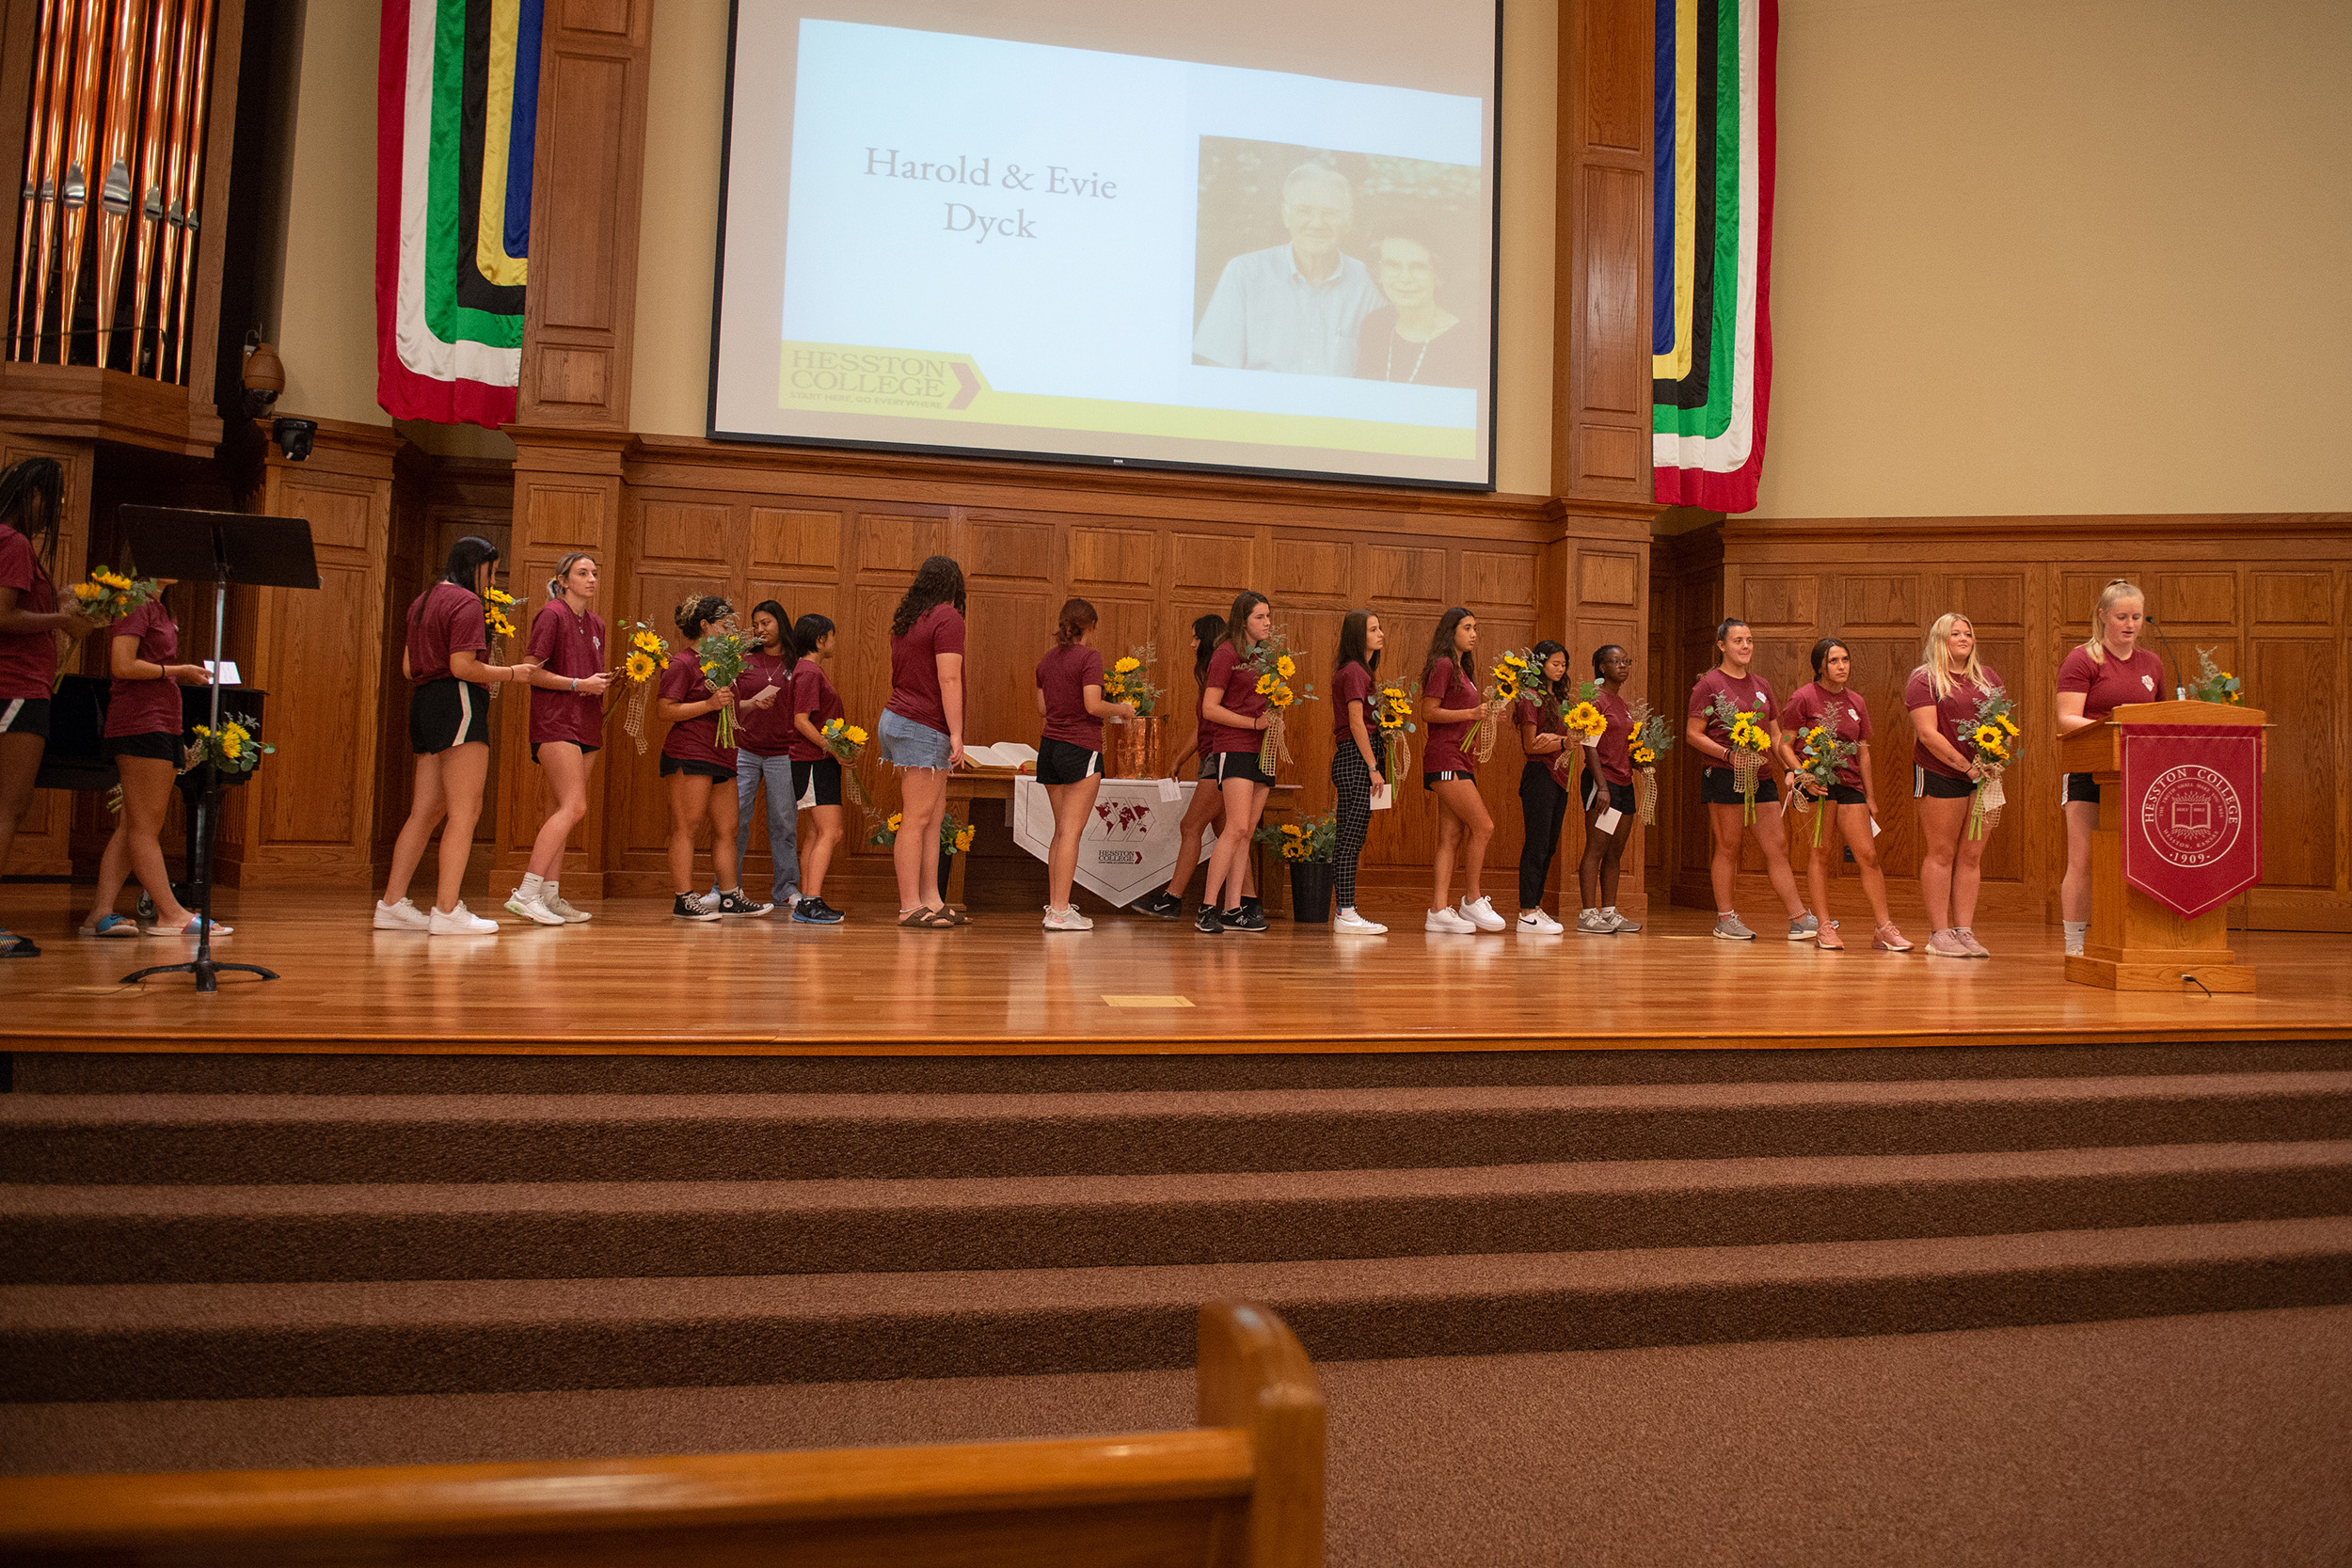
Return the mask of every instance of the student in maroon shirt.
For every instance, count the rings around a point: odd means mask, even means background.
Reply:
[[[1169,882],[1164,888],[1136,900],[1130,908],[1139,913],[1168,921],[1182,919],[1184,894],[1198,859],[1200,835],[1222,817],[1223,796],[1214,784],[1215,754],[1207,744],[1207,721],[1200,710],[1207,689],[1207,673],[1216,649],[1226,639],[1227,622],[1215,613],[1196,617],[1191,628],[1196,690],[1194,723],[1187,748],[1171,765],[1168,777],[1181,779],[1188,763],[1198,759],[1196,786],[1189,796],[1177,837]],[[1245,856],[1243,907],[1249,911],[1262,908],[1254,891],[1254,863]]]
[[[1136,717],[1133,704],[1103,699],[1103,659],[1091,642],[1099,616],[1090,602],[1073,596],[1060,610],[1054,646],[1041,657],[1035,671],[1037,704],[1043,724],[1035,774],[1050,799],[1056,828],[1048,857],[1049,898],[1042,926],[1049,931],[1090,930],[1093,921],[1075,911],[1072,889],[1081,839],[1102,784],[1102,734],[1104,721],[1123,722]]]
[[[1524,758],[1518,787],[1523,831],[1518,871],[1519,911],[1515,926],[1521,935],[1559,935],[1565,927],[1545,910],[1542,902],[1566,816],[1569,795],[1565,782],[1570,739],[1560,708],[1569,661],[1564,645],[1548,639],[1534,644],[1530,653],[1537,668],[1510,709]]]
[[[791,720],[795,731],[787,752],[792,763],[792,790],[794,800],[810,800],[816,837],[799,845],[803,895],[790,913],[795,923],[828,925],[841,923],[845,916],[820,896],[832,856],[843,838],[843,764],[824,744],[823,729],[830,721],[845,719],[844,705],[820,663],[834,657],[838,635],[834,621],[819,613],[802,614],[792,628],[791,637],[799,655],[791,678]]]
[[[121,811],[103,856],[90,913],[81,927],[82,935],[107,938],[198,933],[197,915],[175,899],[159,838],[184,752],[180,686],[205,686],[210,677],[201,664],[172,662],[179,650],[178,626],[160,597],[113,623],[108,630],[111,686],[103,740],[103,754],[115,763],[120,785]],[[114,903],[127,879],[135,875],[155,907],[156,920],[148,927],[114,912]],[[215,920],[211,928],[215,937],[230,934],[232,928]],[[174,579],[158,579],[159,587],[168,588]]]
[[[410,743],[416,761],[412,809],[395,842],[386,893],[373,911],[374,928],[421,930],[434,935],[495,935],[498,925],[464,909],[462,886],[489,765],[487,686],[522,680],[522,665],[491,666],[478,657],[488,649],[483,595],[494,583],[499,549],[486,539],[467,535],[452,548],[442,576],[408,607],[403,673],[413,684],[409,712]],[[430,916],[414,909],[407,891],[437,825],[441,830],[436,900]]]
[[[2061,736],[2106,721],[2118,705],[2163,700],[2165,689],[2162,658],[2137,642],[2146,620],[2144,595],[2139,588],[2121,578],[2106,584],[2094,606],[2089,640],[2065,655],[2057,680],[2058,734]],[[2080,956],[2091,913],[2091,843],[2099,819],[2100,788],[2092,773],[2065,774],[2061,797],[2067,841],[2067,863],[2060,890],[2066,954]]]
[[[1999,674],[1978,660],[1972,625],[1964,616],[1947,612],[1931,626],[1922,665],[1910,675],[1903,699],[1915,731],[1915,791],[1923,836],[1920,885],[1932,928],[1926,953],[1935,957],[1979,958],[1991,956],[1970,929],[1979,895],[1982,857],[1989,838],[1967,839],[1963,832],[1981,769],[1960,743],[1984,698],[2003,686]]]
[[[77,640],[95,631],[97,624],[77,613],[58,611],[51,574],[63,506],[63,469],[53,457],[24,458],[0,474],[0,872],[5,872],[19,822],[31,801],[49,731],[50,693],[56,681],[56,632]],[[39,957],[40,949],[30,940],[0,927],[0,958]]]
[[[1870,744],[1874,732],[1867,703],[1851,685],[1851,657],[1847,645],[1836,638],[1824,638],[1816,643],[1809,657],[1816,679],[1793,693],[1780,714],[1786,736],[1786,765],[1793,770],[1809,732],[1819,724],[1857,750],[1839,768],[1826,797],[1808,775],[1796,774],[1796,787],[1817,801],[1815,809],[1831,813],[1836,832],[1800,832],[1810,847],[1807,876],[1817,914],[1826,914],[1832,858],[1840,840],[1852,857],[1876,922],[1872,948],[1899,953],[1913,948],[1891,920],[1883,876],[1875,850],[1873,825],[1877,813]],[[1833,920],[1820,927],[1817,945],[1825,950],[1841,950],[1844,945]]]
[[[1499,721],[1500,715],[1488,715],[1472,673],[1478,623],[1467,609],[1454,606],[1440,618],[1425,659],[1421,698],[1422,718],[1427,735],[1422,760],[1422,785],[1435,796],[1440,811],[1433,870],[1433,902],[1424,918],[1425,931],[1458,933],[1503,930],[1506,925],[1481,891],[1484,856],[1493,830],[1492,818],[1478,789],[1466,742],[1474,721]],[[1464,871],[1465,891],[1458,909],[1450,903],[1452,876],[1458,857]]]
[[[1262,911],[1246,908],[1241,898],[1250,845],[1273,781],[1260,765],[1260,748],[1272,721],[1267,698],[1255,689],[1258,677],[1245,662],[1273,632],[1271,603],[1252,590],[1238,594],[1228,620],[1228,636],[1212,653],[1201,701],[1202,738],[1214,761],[1216,784],[1224,800],[1223,822],[1210,863],[1196,927],[1203,934],[1235,931],[1260,933],[1269,928]]]
[[[1753,941],[1756,934],[1740,920],[1732,905],[1743,833],[1752,831],[1766,862],[1767,872],[1789,916],[1788,941],[1809,941],[1819,932],[1816,917],[1804,910],[1788,863],[1777,785],[1768,760],[1757,778],[1753,828],[1743,823],[1744,806],[1730,760],[1729,730],[1714,713],[1717,696],[1727,696],[1737,711],[1753,713],[1771,736],[1775,753],[1780,743],[1775,701],[1769,682],[1749,669],[1756,651],[1752,630],[1744,621],[1726,619],[1715,630],[1719,665],[1703,673],[1694,685],[1687,709],[1686,741],[1708,765],[1702,768],[1702,800],[1707,805],[1712,842],[1710,874],[1717,909],[1714,935],[1720,940]]]
[[[673,918],[697,922],[714,921],[724,915],[763,915],[772,907],[751,900],[741,893],[736,832],[739,813],[735,747],[717,745],[718,714],[726,707],[741,712],[773,704],[782,689],[766,683],[746,696],[755,680],[747,672],[734,687],[713,688],[702,671],[698,645],[712,632],[735,633],[733,606],[716,595],[695,595],[680,603],[673,618],[687,645],[674,651],[657,691],[656,718],[671,726],[662,747],[659,774],[669,782],[672,827],[666,849],[674,886]],[[711,826],[714,870],[719,893],[715,900],[697,897],[692,891],[696,832],[705,820]]]
[[[1376,739],[1377,671],[1386,637],[1378,616],[1368,610],[1350,610],[1342,623],[1331,689],[1334,754],[1329,771],[1335,791],[1336,846],[1334,867],[1338,907],[1333,927],[1337,934],[1381,935],[1388,927],[1362,916],[1357,907],[1357,878],[1361,850],[1368,832],[1373,782],[1384,773],[1385,750]]]
[[[778,688],[776,697],[756,706],[746,700],[738,709],[735,732],[738,801],[737,857],[739,866],[747,863],[755,805],[765,790],[767,832],[771,863],[770,907],[783,910],[788,918],[801,897],[798,835],[798,796],[794,789],[791,749],[797,737],[792,704],[794,673],[799,661],[792,618],[778,601],[769,599],[755,605],[751,617],[751,644],[737,691],[739,699],[749,699],[768,688]]]
[[[1619,913],[1614,903],[1620,879],[1622,858],[1638,814],[1638,800],[1632,782],[1631,746],[1632,717],[1620,693],[1632,670],[1632,655],[1621,645],[1609,644],[1596,650],[1591,657],[1597,689],[1593,701],[1608,724],[1597,740],[1584,746],[1587,764],[1578,781],[1585,825],[1584,850],[1578,868],[1581,902],[1577,927],[1580,935],[1636,934],[1642,927]],[[1599,820],[1613,810],[1617,815],[1610,831],[1600,831]]]
[[[600,746],[604,694],[609,683],[605,622],[589,608],[598,587],[598,564],[585,552],[564,555],[548,583],[548,598],[532,621],[522,670],[532,691],[529,698],[530,751],[545,774],[550,805],[547,818],[535,838],[525,876],[505,908],[524,919],[547,926],[585,923],[593,917],[564,901],[560,891],[561,863],[567,839],[586,815],[591,758]]]
[[[911,928],[945,929],[970,923],[962,911],[949,908],[939,888],[939,836],[945,816],[947,771],[963,763],[965,621],[965,587],[960,564],[946,555],[932,555],[924,561],[893,615],[890,633],[892,691],[876,730],[880,760],[898,769],[902,821],[892,850],[898,893],[898,925]]]

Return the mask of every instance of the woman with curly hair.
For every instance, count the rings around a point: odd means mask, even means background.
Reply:
[[[667,847],[674,890],[673,917],[694,922],[710,922],[723,915],[765,915],[772,906],[750,900],[740,890],[737,835],[739,812],[736,750],[717,744],[719,715],[723,709],[762,707],[774,702],[781,689],[768,684],[741,702],[734,686],[713,688],[702,670],[699,644],[713,632],[734,632],[734,610],[725,598],[700,594],[680,604],[674,620],[687,645],[674,652],[660,680],[655,716],[671,726],[662,747],[659,774],[669,782],[672,827]],[[695,832],[706,819],[713,830],[712,853],[718,893],[714,898],[697,898],[692,890]]]
[[[901,795],[901,824],[892,850],[898,891],[898,925],[909,929],[943,929],[970,923],[966,914],[948,906],[939,888],[939,832],[945,815],[947,772],[963,762],[965,590],[961,565],[948,556],[927,557],[894,613],[890,638],[892,691],[877,727],[880,760],[898,769]]]
[[[55,458],[32,457],[18,462],[0,474],[0,871],[5,873],[18,825],[31,801],[49,731],[50,695],[56,679],[56,633],[79,640],[96,630],[96,624],[77,613],[58,611],[52,574],[63,506],[63,471]],[[30,940],[0,927],[0,958],[38,958],[40,950]]]

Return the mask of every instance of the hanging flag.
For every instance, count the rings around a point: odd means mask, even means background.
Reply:
[[[499,426],[514,420],[519,377],[543,0],[382,0],[379,55],[376,288],[379,343],[379,404],[396,418]]]
[[[1653,252],[1653,465],[1657,500],[1732,513],[1755,508],[1764,448],[1772,356],[1768,300],[1772,208],[1777,0],[1656,0]]]

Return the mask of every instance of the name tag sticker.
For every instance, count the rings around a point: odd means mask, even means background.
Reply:
[[[1613,833],[1622,819],[1622,814],[1613,808],[1604,810],[1596,819],[1595,824],[1596,831],[1602,833]]]

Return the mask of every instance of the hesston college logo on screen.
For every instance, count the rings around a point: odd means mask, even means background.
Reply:
[[[2208,865],[2227,851],[2234,842],[2242,824],[2243,806],[2237,790],[2223,774],[2203,766],[2183,765],[2161,772],[2143,795],[2139,813],[2145,840],[2168,863],[2186,869]]]

